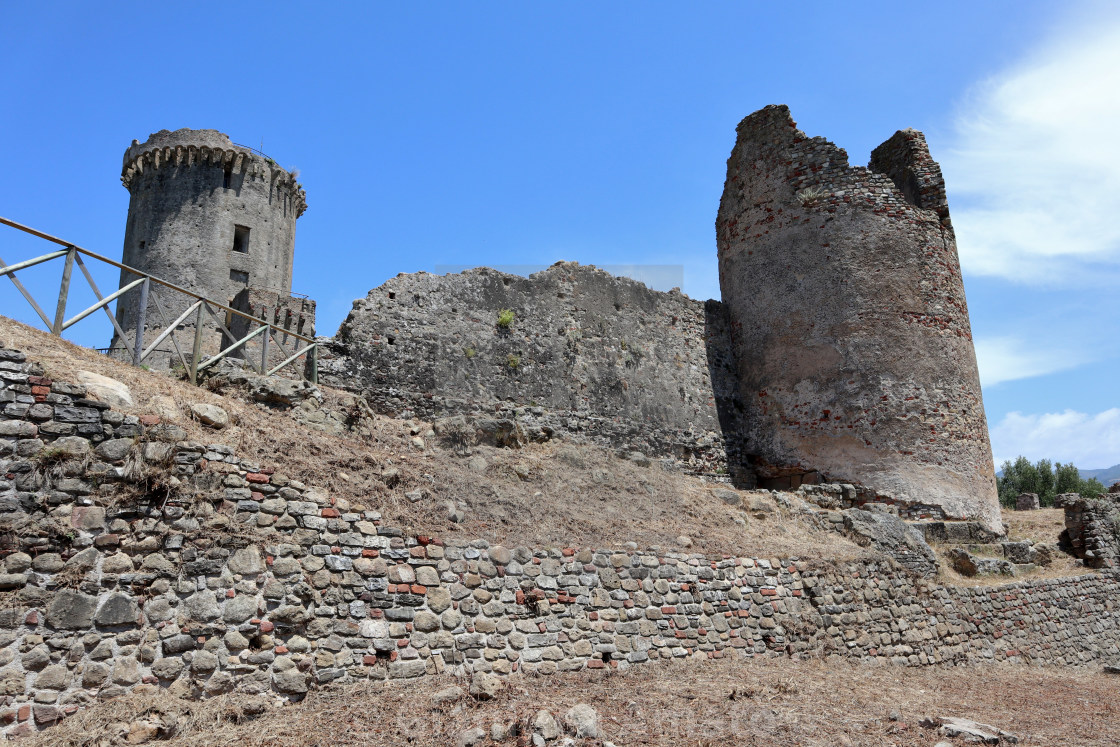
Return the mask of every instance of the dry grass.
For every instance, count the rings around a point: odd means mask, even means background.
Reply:
[[[1027,574],[1015,577],[983,575],[974,577],[963,576],[952,569],[946,554],[951,546],[933,545],[941,561],[941,567],[937,580],[946,585],[974,587],[999,585],[1021,581],[1030,581],[1077,576],[1096,573],[1097,571],[1087,568],[1078,559],[1061,552],[1056,552],[1051,563]],[[1002,514],[1004,522],[1008,528],[1008,541],[1032,540],[1038,543],[1053,544],[1057,542],[1058,536],[1064,528],[1064,512],[1060,509],[1042,509],[1034,511],[1013,511],[1005,509]],[[970,550],[976,556],[996,554]]]
[[[842,745],[932,745],[941,739],[935,729],[919,726],[921,719],[954,716],[989,723],[1019,736],[1021,745],[1116,745],[1120,739],[1120,706],[1115,697],[1116,677],[1095,672],[1007,665],[915,669],[866,665],[842,660],[764,659],[658,663],[623,672],[583,672],[569,675],[513,678],[507,691],[491,702],[476,702],[468,698],[436,708],[427,698],[453,681],[438,677],[423,684],[366,683],[312,693],[302,703],[282,706],[266,696],[226,695],[198,703],[164,691],[120,698],[87,709],[27,742],[40,747],[73,747],[124,743],[115,738],[128,723],[144,716],[178,723],[169,746],[236,744],[248,747],[270,745],[413,745],[423,747],[453,744],[465,729],[526,722],[542,707],[560,715],[577,703],[590,703],[599,713],[603,739],[627,746],[803,745],[807,747]]]
[[[1049,566],[1043,566],[1029,573],[1014,577],[995,575],[980,575],[973,577],[963,576],[951,568],[940,548],[937,548],[941,563],[936,582],[944,585],[974,587],[994,587],[1024,581],[1034,581],[1097,574],[1097,570],[1087,568],[1077,559],[1063,554],[1058,556]]]
[[[1033,511],[1017,511],[1004,509],[1002,515],[1003,520],[1008,528],[1008,540],[1017,541],[1028,539],[1049,543],[1056,542],[1060,533],[1065,529],[1064,518],[1064,510],[1056,508],[1046,508]]]
[[[161,395],[173,398],[182,414],[196,401],[219,405],[229,412],[234,425],[222,431],[211,430],[185,416],[176,420],[194,441],[231,445],[242,458],[272,467],[295,479],[324,488],[356,507],[381,511],[387,522],[415,533],[541,547],[616,547],[631,540],[642,546],[685,550],[678,537],[690,537],[695,552],[755,556],[857,558],[868,552],[834,533],[822,532],[777,512],[758,520],[712,497],[704,480],[622,460],[602,448],[559,442],[531,445],[521,449],[478,447],[472,453],[487,460],[483,472],[473,470],[471,460],[429,438],[425,451],[412,448],[409,423],[376,415],[367,419],[372,438],[335,437],[297,423],[282,412],[268,410],[236,395],[224,396],[163,374],[142,370],[0,316],[0,339],[44,365],[50,377],[75,383],[78,370],[91,370],[129,385],[136,405],[123,411],[139,414],[152,412],[152,398]],[[446,508],[448,501],[464,505],[466,518],[462,523],[450,522]],[[391,467],[399,470],[401,478],[389,487],[379,476]],[[404,493],[421,488],[426,498],[413,504]],[[323,387],[328,402],[342,400],[343,394]],[[746,520],[746,527],[736,524],[736,516]]]
[[[517,677],[505,694],[490,702],[462,701],[433,710],[426,695],[451,682],[445,677],[418,683],[368,683],[314,692],[300,704],[280,706],[272,696],[233,694],[197,701],[189,693],[151,689],[87,708],[27,743],[52,747],[121,744],[129,724],[143,717],[174,729],[174,745],[447,745],[468,727],[523,722],[543,706],[560,713],[579,701],[593,704],[602,716],[605,737],[620,745],[933,745],[939,736],[916,725],[923,716],[955,715],[977,719],[1018,734],[1025,744],[1105,745],[1120,742],[1120,722],[1113,678],[1091,672],[1010,666],[923,670],[868,666],[845,661],[759,659],[655,664],[623,673],[591,672],[545,678]],[[426,450],[412,449],[408,423],[380,417],[370,418],[371,438],[336,438],[300,425],[283,414],[124,364],[0,317],[0,338],[45,365],[51,377],[75,382],[78,369],[90,370],[122,381],[133,390],[136,414],[150,411],[154,395],[170,396],[184,413],[191,402],[215,403],[229,411],[236,425],[217,433],[183,417],[178,421],[195,441],[228,443],[245,459],[258,461],[358,506],[382,511],[388,522],[421,533],[486,539],[510,545],[610,547],[632,539],[643,546],[676,547],[678,535],[690,536],[698,552],[847,559],[867,552],[832,533],[821,533],[778,511],[761,521],[714,500],[704,481],[617,459],[602,449],[554,442],[518,450],[475,448],[487,462],[483,470],[471,469],[470,460],[430,442]],[[1060,527],[1059,511],[1007,513],[1013,536],[1052,541]],[[467,519],[451,524],[441,506],[452,499],[465,504]],[[400,480],[386,486],[380,474],[391,467],[400,470]],[[403,493],[420,487],[427,497],[415,504]],[[1072,575],[1085,569],[1051,568],[1045,573]],[[340,394],[326,389],[328,400],[340,401]]]

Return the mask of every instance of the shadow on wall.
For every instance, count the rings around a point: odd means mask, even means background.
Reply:
[[[704,337],[707,362],[714,401],[723,438],[728,472],[733,485],[744,490],[757,487],[757,478],[742,449],[742,439],[744,408],[740,393],[732,344],[729,314],[726,305],[711,298],[704,303],[705,322]]]

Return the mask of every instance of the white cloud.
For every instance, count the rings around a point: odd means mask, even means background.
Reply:
[[[1115,137],[1120,115],[1120,18],[1115,17],[1065,32],[1028,60],[977,86],[966,99],[957,118],[953,145],[943,163],[949,189],[962,263],[966,272],[1029,283],[1057,285],[1114,279],[1120,275],[1120,138]]]
[[[1009,412],[990,432],[997,468],[1003,461],[1012,460],[1021,455],[1033,461],[1045,458],[1055,461],[1071,462],[1084,469],[1098,469],[1120,463],[1120,408],[1111,408],[1095,415],[1069,410],[1060,413],[1028,414]]]
[[[1051,342],[1041,346],[1037,341],[1029,341],[1012,336],[977,338],[974,342],[981,383],[985,387],[1004,382],[1044,375],[1074,368],[1092,360],[1088,350],[1082,347],[1072,347],[1066,350],[1061,350]]]

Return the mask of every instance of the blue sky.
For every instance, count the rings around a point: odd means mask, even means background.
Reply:
[[[448,266],[547,264],[562,259],[602,265],[681,264],[685,292],[698,299],[718,295],[713,222],[736,124],[744,116],[769,103],[788,103],[801,128],[847,148],[852,164],[865,164],[872,148],[903,126],[922,129],[946,173],[997,460],[1023,454],[1100,467],[1120,462],[1119,306],[1114,299],[1120,270],[1120,152],[1120,6],[1110,3],[1003,2],[839,3],[337,3],[325,8],[282,3],[25,3],[1,0],[0,214],[118,258],[129,197],[118,178],[126,145],[162,128],[216,128],[300,171],[310,207],[298,225],[294,288],[319,300],[319,333],[333,334],[353,301],[395,274]],[[42,253],[44,247],[0,228],[0,256],[10,263]],[[35,318],[8,283],[0,286],[0,312],[31,322]],[[108,338],[107,322],[92,320],[74,329],[74,340],[102,346]],[[57,268],[23,278],[42,295]],[[114,273],[99,273],[102,289],[116,285]]]

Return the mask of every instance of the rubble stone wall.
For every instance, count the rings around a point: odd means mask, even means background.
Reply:
[[[0,350],[0,690],[0,724],[10,737],[47,726],[95,700],[142,688],[167,687],[199,696],[237,689],[299,697],[310,688],[336,681],[416,678],[436,673],[509,675],[626,667],[660,659],[823,652],[907,665],[1000,660],[1072,665],[1120,661],[1120,573],[1112,572],[986,588],[948,588],[918,579],[890,560],[829,564],[794,558],[721,557],[631,549],[513,548],[406,534],[351,496],[332,495],[289,478],[269,466],[243,461],[227,445],[186,442],[184,430],[151,417],[124,416],[85,396],[81,387],[50,380],[18,351]]]
[[[247,288],[234,296],[231,307],[271,323],[276,330],[269,341],[268,356],[268,369],[278,365],[308,344],[284,332],[289,332],[311,338],[315,338],[315,327],[316,301],[305,297],[284,295],[275,291]],[[231,315],[229,329],[235,339],[223,342],[226,346],[257,329],[259,325],[241,316]],[[230,354],[238,358],[248,359],[258,366],[264,353],[262,346],[263,337],[258,337]],[[298,367],[298,361],[292,368]]]
[[[1114,568],[1120,558],[1120,496],[1112,493],[1100,495],[1096,500],[1073,493],[1059,495],[1055,503],[1064,509],[1065,530],[1062,537],[1062,542],[1068,542],[1070,551],[1077,557],[1083,559],[1087,567],[1095,568]]]
[[[999,531],[999,509],[992,458],[960,268],[941,175],[920,132],[902,130],[873,152],[869,168],[850,167],[845,151],[821,137],[810,138],[798,129],[785,106],[768,106],[742,120],[730,159],[716,225],[722,297],[729,311],[744,412],[744,447],[764,487],[792,488],[807,476],[822,482],[858,482],[898,501],[938,506],[945,518],[978,520]]]
[[[712,473],[736,472],[739,403],[724,308],[718,301],[697,302],[677,292],[656,292],[638,282],[572,263],[559,263],[526,279],[484,268],[440,277],[425,273],[398,275],[360,300],[320,356],[320,380],[333,386],[359,391],[380,412],[393,416],[433,419],[451,415],[514,418],[541,439],[554,435],[672,459],[692,471]],[[506,325],[498,319],[502,309],[513,313]]]

